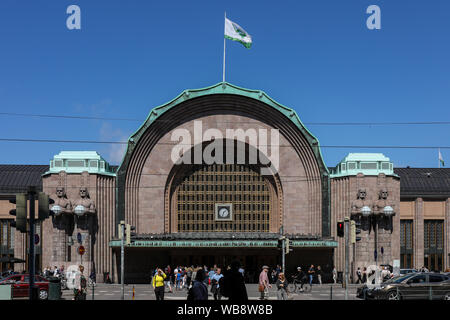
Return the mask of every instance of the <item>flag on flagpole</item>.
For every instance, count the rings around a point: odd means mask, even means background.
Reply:
[[[250,48],[252,43],[252,39],[250,35],[241,27],[237,24],[233,22],[225,17],[225,38],[230,40],[237,41],[244,45],[246,48]]]
[[[441,165],[444,166],[445,166],[445,163],[443,159],[442,155],[440,151],[440,148],[439,150],[439,160]]]

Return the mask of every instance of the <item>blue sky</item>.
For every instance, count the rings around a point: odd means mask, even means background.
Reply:
[[[223,38],[223,15],[240,24],[254,38],[251,50],[235,42],[227,41],[227,81],[242,87],[263,90],[277,101],[296,110],[302,122],[387,122],[450,121],[450,0],[403,0],[389,1],[372,0],[244,1],[185,1],[93,0],[49,1],[1,0],[0,5],[0,112],[75,115],[145,119],[151,109],[172,99],[185,89],[209,86],[222,80]],[[140,126],[141,122],[33,118],[0,115],[0,138],[124,141]],[[353,145],[450,146],[450,125],[395,126],[307,126],[323,145]],[[121,160],[121,146],[59,143],[0,142],[0,163],[45,164],[61,150],[96,150],[112,163],[117,165]],[[335,166],[348,152],[381,152],[390,157],[396,166],[433,167],[438,165],[437,150],[409,149],[327,149],[321,150],[327,166]],[[81,30],[68,30],[66,26],[66,7],[76,3],[81,9]],[[381,7],[381,30],[369,30],[366,26],[366,9],[371,3]],[[450,149],[441,149],[444,159],[450,163]]]

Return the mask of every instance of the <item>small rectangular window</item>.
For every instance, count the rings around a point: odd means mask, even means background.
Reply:
[[[390,163],[388,162],[382,162],[381,166],[382,170],[389,170],[390,168]]]
[[[377,163],[375,162],[366,162],[368,163],[363,162],[362,164],[361,162],[361,169],[370,170],[377,169]]]
[[[356,170],[356,163],[354,162],[349,162],[348,165],[348,170]]]

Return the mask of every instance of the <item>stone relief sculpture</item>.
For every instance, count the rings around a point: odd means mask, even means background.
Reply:
[[[389,194],[387,188],[382,188],[379,192],[379,199],[375,202],[374,207],[374,214],[379,217],[379,227],[384,229],[393,231],[392,218],[395,214],[395,210],[394,209],[395,205],[388,201],[388,196]]]
[[[73,205],[75,216],[75,220],[77,227],[83,230],[88,230],[90,226],[91,221],[96,212],[95,203],[90,198],[88,191],[86,187],[81,187],[79,190],[80,197],[73,201]]]
[[[357,200],[353,201],[351,207],[351,214],[354,215],[360,214],[362,213],[361,210],[364,206],[369,206],[367,207],[371,208],[371,203],[367,200],[366,199],[366,189],[362,188],[358,190],[357,196]]]
[[[56,195],[54,204],[50,205],[50,210],[54,211],[54,215],[52,219],[53,225],[56,228],[60,230],[65,230],[66,234],[70,236],[72,235],[74,228],[74,224],[72,206],[71,201],[67,198],[66,193],[64,187],[56,187]]]
[[[357,217],[354,217],[355,220],[359,220],[361,223],[361,228],[364,230],[370,230],[370,217],[363,214],[363,210],[362,209],[363,207],[367,207],[372,211],[372,202],[366,199],[367,195],[366,190],[365,188],[360,188],[358,191],[357,196],[357,200],[353,201],[351,207],[351,214]]]
[[[84,231],[88,231],[88,232],[92,239],[92,243],[95,243],[96,239],[96,234],[98,231],[98,220],[96,212],[96,207],[94,201],[90,199],[89,193],[87,187],[80,187],[79,192],[79,198],[73,201],[73,208],[75,215],[75,222],[78,228]]]

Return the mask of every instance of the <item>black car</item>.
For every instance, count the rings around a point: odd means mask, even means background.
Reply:
[[[424,300],[435,300],[439,299],[450,300],[450,276],[444,274],[434,273],[409,273],[409,274],[397,277],[384,282],[379,285],[373,286],[364,286],[357,289],[357,297],[363,299],[399,300],[401,299]]]

